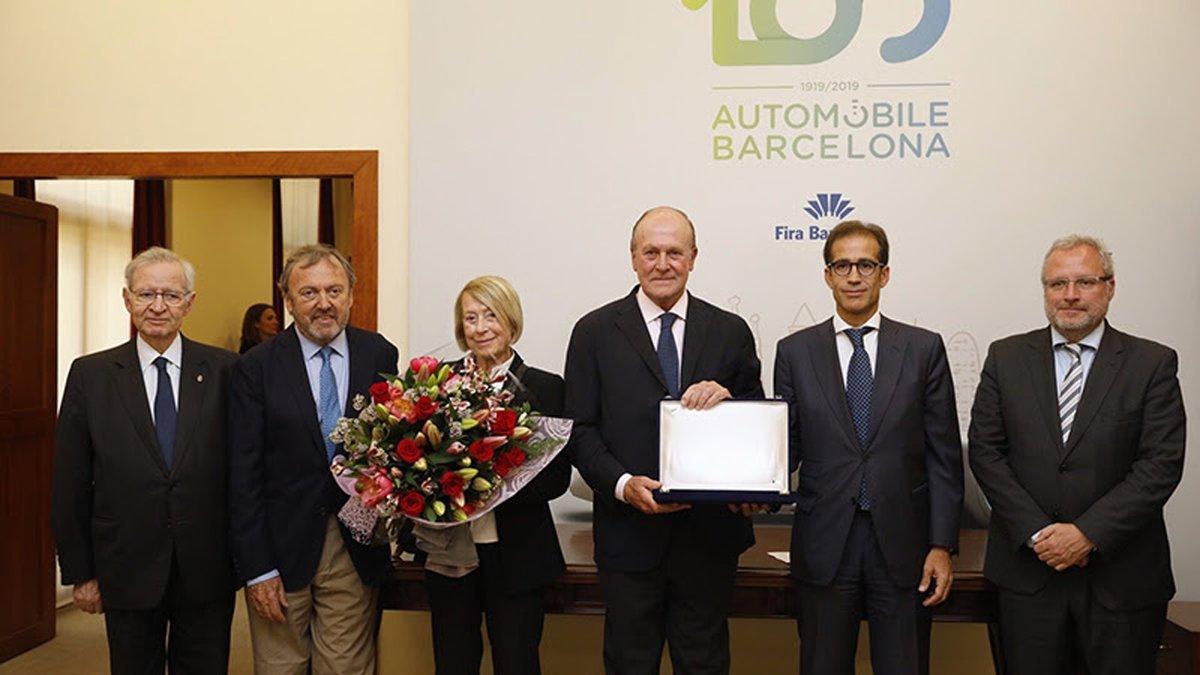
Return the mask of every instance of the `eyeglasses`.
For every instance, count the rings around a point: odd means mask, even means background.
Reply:
[[[870,277],[879,269],[885,266],[883,263],[868,259],[863,259],[855,261],[841,259],[832,262],[825,266],[838,276],[848,276],[853,268],[857,268],[861,277]]]
[[[1046,290],[1056,293],[1061,293],[1066,291],[1072,283],[1079,292],[1088,292],[1094,290],[1104,283],[1109,281],[1114,277],[1111,275],[1097,276],[1082,277],[1073,279],[1061,278],[1049,280],[1043,280],[1043,285]]]
[[[184,302],[192,293],[187,291],[183,293],[176,291],[160,291],[143,290],[139,291],[129,291],[134,303],[140,306],[147,306],[153,304],[160,296],[166,306],[173,307],[181,306]]]

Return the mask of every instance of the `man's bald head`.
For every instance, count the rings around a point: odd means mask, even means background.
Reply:
[[[657,206],[646,211],[636,220],[631,232],[630,250],[634,251],[637,247],[639,227],[643,222],[650,218],[677,218],[687,225],[692,251],[697,251],[695,230],[690,218],[683,212],[676,208],[668,206]]]

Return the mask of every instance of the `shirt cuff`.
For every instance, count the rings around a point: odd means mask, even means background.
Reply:
[[[1045,528],[1042,528],[1032,534],[1028,539],[1026,543],[1028,547],[1033,548],[1042,534]]]
[[[245,584],[247,587],[256,585],[271,579],[279,577],[281,573],[276,569],[274,569],[264,574],[249,580]]]
[[[615,488],[615,498],[619,501],[624,503],[626,501],[624,497],[624,489],[627,483],[633,476],[629,473],[625,473],[617,480]]]

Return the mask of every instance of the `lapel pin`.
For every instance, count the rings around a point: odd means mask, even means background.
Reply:
[[[196,380],[198,383],[202,383],[204,378],[202,374],[198,374],[196,377]]]

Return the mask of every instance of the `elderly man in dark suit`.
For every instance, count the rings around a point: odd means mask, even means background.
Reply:
[[[379,334],[347,326],[353,299],[354,272],[347,259],[333,247],[318,245],[299,248],[286,261],[279,283],[294,325],[243,355],[233,370],[229,411],[231,540],[237,572],[246,584],[256,673],[374,673],[378,622],[378,585],[388,566],[388,548],[358,544],[336,517],[349,498],[336,484],[329,468],[336,449],[328,437],[340,417],[356,415],[352,400],[385,374],[397,373],[398,350]]]
[[[1186,428],[1174,350],[1116,330],[1105,319],[1116,285],[1112,255],[1096,238],[1074,235],[1055,241],[1044,258],[1042,280],[1048,327],[996,341],[989,349],[974,404],[969,435],[971,466],[992,507],[985,575],[999,587],[1000,620],[1007,671],[1018,675],[1068,673],[1084,667],[1091,675],[1153,673],[1168,601],[1175,594],[1163,508],[1182,477]]]
[[[606,605],[604,659],[607,672],[623,674],[657,673],[665,640],[669,645],[672,664],[677,673],[728,673],[730,660],[727,622],[738,555],[754,542],[750,518],[728,507],[657,504],[652,494],[658,483],[658,406],[662,398],[679,398],[686,407],[706,409],[727,398],[761,398],[760,366],[751,332],[743,320],[686,292],[686,284],[698,253],[691,221],[679,210],[663,206],[646,212],[635,224],[631,238],[631,261],[640,285],[625,297],[593,311],[578,321],[571,336],[565,368],[567,412],[574,418],[574,463],[595,494],[593,512],[595,555]]]
[[[957,546],[963,491],[962,449],[953,386],[943,341],[936,333],[890,320],[879,313],[880,293],[890,279],[888,238],[882,227],[849,220],[832,229],[824,245],[825,279],[837,304],[835,317],[779,341],[774,378],[776,394],[789,402],[793,470],[799,461],[800,482],[791,542],[791,570],[798,583],[802,674],[852,673],[859,625],[863,617],[869,622],[872,669],[877,675],[927,673],[931,607],[945,600],[952,584],[950,556]]]
[[[155,247],[138,254],[125,268],[124,302],[138,335],[119,347],[76,359],[68,376],[58,420],[52,501],[52,520],[64,584],[74,585],[74,603],[85,612],[105,614],[111,671],[118,674],[163,672],[210,673],[226,671],[235,585],[227,545],[225,411],[225,378],[235,358],[232,353],[186,339],[179,330],[194,301],[195,274],[191,265],[169,250]]]

